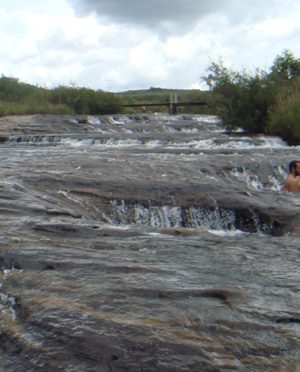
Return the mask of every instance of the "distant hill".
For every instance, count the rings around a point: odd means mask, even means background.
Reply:
[[[175,93],[182,94],[197,92],[199,92],[199,90],[195,89],[174,89],[155,87],[150,87],[149,89],[131,90],[120,92],[116,93],[120,95],[133,94],[159,94],[171,94]]]

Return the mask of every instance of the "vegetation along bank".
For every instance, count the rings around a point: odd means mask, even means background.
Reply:
[[[15,78],[2,75],[0,79],[0,116],[8,115],[37,114],[70,114],[99,115],[123,113],[132,114],[141,112],[143,103],[166,103],[166,106],[153,106],[147,107],[147,112],[166,112],[170,96],[177,94],[180,100],[184,102],[206,101],[207,105],[197,106],[181,106],[178,112],[193,114],[215,114],[221,117],[223,123],[229,131],[242,127],[246,132],[255,134],[259,133],[277,135],[292,145],[300,145],[300,59],[296,58],[291,51],[285,50],[277,56],[268,71],[259,69],[252,72],[246,70],[238,71],[225,67],[223,62],[214,62],[207,68],[207,75],[201,78],[207,85],[209,90],[174,90],[158,88],[151,88],[147,90],[141,90],[113,93],[73,86],[59,86],[51,89],[37,86],[22,82]],[[141,104],[141,107],[124,107],[131,104]]]

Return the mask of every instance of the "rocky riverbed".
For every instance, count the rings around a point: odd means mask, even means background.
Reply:
[[[259,136],[251,137],[238,133],[226,134],[215,116],[201,116],[138,115],[134,116],[103,116],[93,117],[45,116],[5,117],[0,119],[0,221],[1,227],[0,250],[0,365],[6,371],[300,371],[299,327],[300,323],[299,225],[300,197],[280,191],[289,160],[300,158],[300,148],[288,146],[277,138]]]

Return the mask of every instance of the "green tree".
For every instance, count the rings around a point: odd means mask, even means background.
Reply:
[[[255,133],[264,133],[277,134],[291,143],[300,142],[300,114],[298,109],[300,98],[300,90],[299,86],[300,72],[300,59],[296,58],[290,51],[284,50],[282,54],[276,57],[269,71],[269,72],[258,70],[251,74],[246,71],[234,71],[225,67],[222,62],[218,63],[212,63],[208,70],[208,74],[204,79],[212,93],[211,104],[215,106],[215,111],[221,118],[225,126],[230,129],[241,127],[250,132]]]
[[[19,79],[2,75],[0,79],[0,99],[4,101],[21,101],[23,102],[27,100],[40,95],[40,89],[32,85],[25,83],[19,81]]]
[[[276,94],[274,104],[269,109],[269,118],[267,127],[267,131],[272,134],[278,135],[289,143],[295,145],[300,143],[300,71],[300,59],[296,58],[289,50],[284,50],[282,54],[276,57],[270,70],[269,79],[274,83]]]
[[[300,77],[293,79],[289,84],[285,84],[277,94],[275,104],[270,107],[269,114],[269,119],[267,129],[268,133],[280,136],[282,138],[290,144],[292,145],[296,145],[300,144]]]
[[[264,132],[267,121],[268,109],[273,100],[272,87],[265,71],[256,70],[254,74],[251,74],[246,71],[234,71],[225,67],[221,61],[219,64],[213,63],[208,69],[208,76],[203,78],[210,90],[213,94],[213,98],[210,103],[215,106],[216,113],[220,116],[225,126],[230,130],[241,127],[250,132]]]
[[[291,80],[300,76],[300,59],[296,58],[290,50],[284,50],[281,55],[278,55],[275,59],[269,73],[269,78],[273,79],[278,84],[284,84]]]
[[[114,94],[101,91],[97,91],[87,88],[82,88],[63,86],[59,86],[53,89],[42,88],[19,81],[19,79],[2,75],[0,79],[0,115],[17,114],[51,113],[66,114],[70,114],[74,113],[83,114],[112,114],[120,112],[121,108],[120,98]]]
[[[52,90],[51,95],[51,102],[55,104],[65,104],[72,108],[75,113],[82,114],[111,114],[116,113],[120,111],[120,101],[118,97],[112,93],[109,93],[101,91],[95,91],[91,89],[87,88],[81,88],[60,86]]]

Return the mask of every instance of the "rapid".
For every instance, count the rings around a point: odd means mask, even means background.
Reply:
[[[91,116],[42,116],[8,117],[0,119],[0,225],[0,363],[6,371],[64,370],[71,371],[298,371],[300,367],[300,294],[299,249],[300,195],[280,191],[289,161],[300,158],[300,146],[290,147],[278,137],[250,136],[240,131],[227,133],[217,117],[201,115],[145,115]]]

